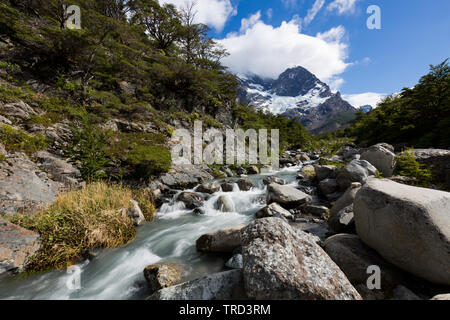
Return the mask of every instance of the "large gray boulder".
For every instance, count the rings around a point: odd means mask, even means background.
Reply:
[[[292,213],[282,207],[276,203],[273,203],[258,211],[254,216],[258,219],[272,217],[283,217],[287,219],[292,219],[293,217]]]
[[[16,153],[10,156],[4,161],[0,161],[0,215],[14,216],[19,210],[27,213],[32,214],[41,209],[45,208],[55,200],[57,196],[63,188],[63,185],[50,179],[47,174],[43,171],[23,153]]]
[[[304,204],[310,203],[312,201],[312,197],[303,192],[292,187],[275,184],[271,184],[268,186],[268,190],[267,203],[270,204],[274,202],[279,204],[286,209],[292,209]]]
[[[351,185],[341,197],[336,201],[331,209],[331,214],[332,216],[336,214],[342,210],[343,209],[353,204],[355,198],[357,193],[360,189],[362,185],[361,184],[356,182],[357,183],[352,183]]]
[[[29,260],[29,258],[39,250],[41,245],[40,236],[36,233],[11,223],[1,218],[0,219],[0,275],[5,273],[13,275],[24,270]]]
[[[229,253],[232,253],[234,249],[240,247],[242,243],[241,236],[241,231],[244,227],[244,225],[240,225],[238,226],[229,228],[225,228],[212,233],[206,234],[202,236],[197,240],[196,245],[197,251],[202,252]]]
[[[263,184],[266,185],[274,184],[285,185],[285,181],[282,179],[275,176],[272,176],[268,177],[263,180]]]
[[[395,154],[381,145],[376,145],[367,149],[361,156],[360,160],[365,160],[367,161],[377,168],[379,172],[381,172],[383,176],[387,178],[392,177],[394,170],[396,159]]]
[[[354,286],[360,284],[366,285],[368,277],[371,275],[366,272],[370,266],[376,266],[380,267],[381,273],[381,289],[384,291],[391,290],[402,281],[402,276],[399,270],[385,261],[376,251],[370,248],[361,241],[357,235],[347,234],[338,234],[327,239],[324,243],[324,248],[326,252],[345,274]]]
[[[215,178],[208,172],[209,168],[205,165],[196,165],[185,164],[181,165],[173,165],[170,171],[159,178],[160,183],[167,186],[172,189],[181,190],[194,187],[203,181],[211,180]]]
[[[242,278],[242,270],[232,270],[224,272],[210,275],[194,280],[160,290],[153,294],[149,299],[152,300],[214,300],[247,300],[245,293]]]
[[[328,178],[332,175],[333,175],[336,169],[336,166],[330,165],[316,165],[314,166],[317,179],[320,181],[324,180]]]
[[[377,169],[372,165],[368,162],[364,160],[353,160],[352,162],[340,170],[338,174],[336,179],[339,186],[341,190],[345,190],[350,187],[353,182],[357,182],[363,184],[366,182],[368,177],[376,174]]]
[[[339,187],[337,183],[336,179],[325,179],[320,182],[318,186],[318,189],[322,194],[327,195],[335,193],[337,190],[338,192]]]
[[[358,293],[339,268],[323,250],[316,243],[314,237],[300,230],[295,230],[287,223],[281,219],[273,218],[267,218],[254,221],[242,231],[243,245],[243,259],[244,265],[243,270],[246,293],[251,299],[287,299],[310,300],[347,300],[362,299]]]
[[[364,242],[378,252],[388,261],[404,270],[435,283],[450,285],[450,193],[428,189],[418,188],[396,183],[386,179],[373,179],[368,180],[365,186],[357,193],[354,205],[354,213],[357,233]]]

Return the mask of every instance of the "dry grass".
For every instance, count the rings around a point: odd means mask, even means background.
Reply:
[[[136,195],[140,196],[135,198],[139,203],[146,218],[150,220],[155,212],[155,208],[150,197],[145,197],[145,191],[138,192],[119,185],[112,185],[100,182],[90,184],[82,190],[74,191],[60,195],[56,201],[46,210],[33,216],[21,215],[15,218],[13,222],[39,233],[42,239],[42,248],[31,260],[28,266],[28,271],[40,271],[54,268],[61,269],[81,260],[88,250],[95,248],[114,248],[127,243],[134,239],[136,232],[133,222],[128,216],[125,209],[130,207],[130,200]]]

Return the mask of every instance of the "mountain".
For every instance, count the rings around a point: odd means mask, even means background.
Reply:
[[[356,109],[343,99],[339,92],[333,93],[328,85],[319,80],[314,74],[302,67],[297,67],[285,70],[277,79],[262,78],[256,75],[242,75],[237,77],[240,85],[238,99],[240,103],[253,105],[255,108],[269,111],[274,114],[280,114],[292,119],[297,118],[310,131],[314,133],[320,133],[334,131],[348,124],[348,122],[341,120],[353,117],[351,115],[356,113]]]

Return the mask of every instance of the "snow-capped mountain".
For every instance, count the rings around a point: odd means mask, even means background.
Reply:
[[[265,110],[275,114],[280,114],[290,118],[298,118],[311,132],[326,132],[339,129],[343,125],[332,119],[343,113],[354,114],[357,110],[347,102],[343,100],[339,92],[333,94],[328,85],[322,82],[314,75],[303,67],[290,68],[284,72],[276,79],[264,79],[255,75],[237,76],[240,84],[239,102],[252,105],[256,108]]]

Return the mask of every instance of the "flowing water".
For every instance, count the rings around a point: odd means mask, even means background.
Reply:
[[[232,193],[224,193],[220,192],[213,195],[205,202],[203,207],[205,214],[197,216],[184,208],[184,204],[176,201],[177,194],[171,203],[163,205],[158,212],[155,220],[139,228],[137,238],[131,243],[116,249],[104,250],[91,261],[87,261],[77,266],[81,272],[81,288],[73,287],[73,275],[65,271],[54,271],[27,277],[19,277],[9,281],[0,282],[0,299],[120,299],[146,299],[149,294],[142,270],[148,265],[165,262],[182,264],[186,268],[185,281],[223,270],[225,258],[220,256],[196,253],[195,242],[201,235],[221,229],[251,222],[255,213],[265,206],[266,188],[261,181],[269,175],[257,175],[248,177],[257,186],[248,192],[241,192],[236,184]],[[233,202],[235,211],[226,213],[216,210],[216,202],[221,195],[226,195]],[[299,167],[293,167],[276,173],[275,175],[285,180],[288,184],[297,185],[295,179]]]

